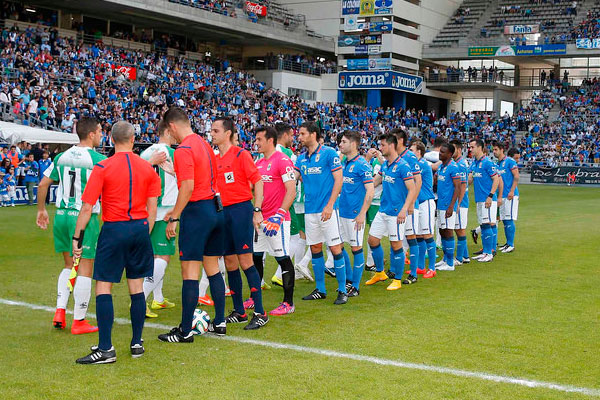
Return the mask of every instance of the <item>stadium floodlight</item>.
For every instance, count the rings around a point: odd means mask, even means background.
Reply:
[[[25,8],[26,13],[27,12],[34,13],[38,12],[34,9],[30,8]]]

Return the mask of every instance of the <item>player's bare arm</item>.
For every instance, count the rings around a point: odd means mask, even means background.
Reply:
[[[450,218],[451,217],[454,210],[455,205],[461,190],[462,185],[460,181],[460,178],[456,179],[453,179],[454,190],[452,198],[450,203],[446,210],[445,216],[446,218]]]
[[[514,197],[514,193],[519,182],[520,177],[518,168],[514,168],[511,172],[513,176],[513,182],[510,190],[507,196],[507,200],[512,200]]]
[[[358,215],[354,220],[355,224],[355,230],[359,231],[364,227],[366,219],[366,215],[369,208],[373,199],[374,193],[374,184],[371,182],[364,184],[366,192],[362,207]]]
[[[193,191],[194,187],[194,179],[182,181],[179,190],[175,206],[167,213],[163,219],[164,221],[168,221],[171,219],[179,219],[182,212],[185,207],[188,203]],[[173,221],[168,223],[166,230],[166,235],[168,239],[170,239],[176,236],[177,221]]]
[[[343,183],[343,173],[341,169],[340,169],[332,173],[334,178],[334,184],[330,198],[327,204],[322,212],[321,219],[324,222],[330,219],[333,212],[333,207],[341,191]]]
[[[77,259],[81,257],[83,251],[83,247],[79,247],[81,242],[81,237],[91,217],[93,207],[94,206],[84,201],[80,209],[75,229],[75,233],[73,237],[73,260]]]
[[[37,207],[38,211],[37,214],[36,223],[38,227],[44,230],[48,227],[49,223],[49,219],[45,204],[48,193],[48,189],[53,182],[53,180],[45,176],[41,181],[38,187],[37,198]]]
[[[261,208],[264,200],[264,184],[262,180],[258,180],[254,185],[254,206],[257,208]],[[256,230],[260,229],[260,225],[264,220],[262,212],[253,212],[253,224]]]
[[[149,232],[152,232],[155,222],[157,210],[157,204],[158,198],[156,197],[150,197],[147,199],[146,206],[149,215],[148,216]]]

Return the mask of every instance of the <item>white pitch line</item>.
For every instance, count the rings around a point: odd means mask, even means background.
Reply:
[[[232,336],[218,337],[207,334],[207,337],[239,343],[249,344],[276,349],[282,349],[315,354],[323,356],[340,358],[369,363],[406,369],[425,371],[470,378],[500,383],[504,383],[534,388],[548,389],[568,393],[578,393],[589,396],[600,397],[600,389],[583,387],[519,378],[451,368],[392,360],[375,357],[296,345]],[[55,308],[18,301],[9,300],[0,298],[0,304],[25,307],[30,309],[54,312]],[[145,323],[144,327],[165,330],[170,330],[171,326],[155,323]],[[115,318],[116,324],[130,325],[130,320],[125,318]],[[89,317],[96,318],[95,314],[87,313]]]

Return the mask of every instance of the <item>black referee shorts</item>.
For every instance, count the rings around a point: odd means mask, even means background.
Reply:
[[[184,209],[180,218],[179,242],[180,258],[181,261],[202,261],[204,256],[224,256],[224,215],[223,211],[217,212],[215,201],[212,199],[189,202]]]
[[[152,276],[153,272],[154,258],[147,219],[112,222],[104,222],[98,240],[94,268],[93,279],[99,281],[119,283],[125,269],[127,279],[137,279]]]

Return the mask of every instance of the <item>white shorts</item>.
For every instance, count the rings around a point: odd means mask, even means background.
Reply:
[[[419,209],[415,208],[412,215],[407,215],[405,223],[405,235],[408,236],[414,235],[418,234],[419,228]]]
[[[439,229],[449,229],[453,230],[455,226],[456,212],[453,212],[451,216],[448,218],[445,217],[446,210],[442,209],[438,210],[438,216],[437,220]]]
[[[330,219],[325,222],[321,221],[321,213],[317,213],[305,214],[306,241],[308,245],[312,245],[321,243],[325,243],[329,247],[337,245],[342,243],[340,232],[339,219],[338,211],[334,210]]]
[[[456,216],[455,221],[455,230],[459,230],[459,229],[463,230],[467,228],[468,216],[468,208],[462,207],[460,207],[458,212],[455,212]]]
[[[362,247],[364,237],[365,223],[360,230],[355,230],[356,224],[353,219],[351,219],[340,217],[340,223],[342,242],[348,243],[352,246]]]
[[[419,205],[419,235],[431,235],[434,233],[435,225],[435,217],[436,205],[434,199],[430,199],[425,201]]]
[[[369,235],[380,239],[386,235],[390,241],[402,241],[405,236],[405,223],[397,224],[397,216],[390,216],[381,212],[378,212],[373,221],[370,228]]]
[[[7,194],[4,194],[0,195],[0,197],[1,197],[3,201],[9,201],[10,199],[9,195]]]
[[[498,211],[497,201],[492,201],[491,208],[485,208],[485,202],[477,202],[476,207],[478,222],[480,224],[495,224],[497,219],[497,209]]]
[[[512,200],[508,200],[507,198],[503,198],[503,204],[499,207],[500,219],[503,220],[512,220],[516,221],[518,216],[519,200],[519,196],[514,196]]]
[[[263,223],[255,236],[253,248],[254,253],[265,252],[274,257],[280,257],[289,256],[290,234],[291,221],[284,221],[276,235],[268,238],[263,231],[264,225]]]

